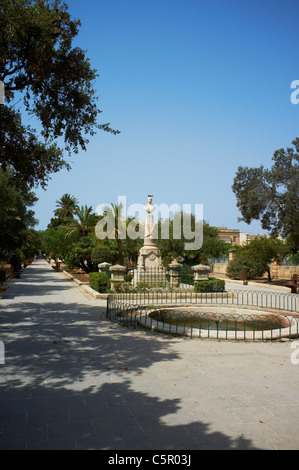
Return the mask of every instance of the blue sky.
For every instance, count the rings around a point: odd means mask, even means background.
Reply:
[[[35,206],[35,213],[40,222],[36,229],[45,229],[55,209],[56,202],[65,192],[74,195],[81,204],[96,207],[103,203],[117,202],[118,196],[127,196],[127,205],[146,202],[148,194],[153,194],[155,204],[203,204],[203,217],[212,225],[239,229],[252,234],[263,233],[259,221],[250,225],[236,222],[240,215],[231,186],[239,165],[253,167],[263,165],[270,168],[274,150],[292,145],[292,140],[299,136],[299,106],[291,103],[291,82],[299,79],[298,44],[298,22],[299,4],[297,0],[208,0],[118,0],[112,1],[92,0],[73,0],[68,2],[70,14],[83,22],[75,44],[86,50],[92,65],[100,75],[95,84],[102,112],[101,123],[109,122],[112,127],[122,132],[116,136],[102,132],[91,138],[87,150],[71,157],[72,170],[54,174],[46,190],[37,190],[38,201]]]

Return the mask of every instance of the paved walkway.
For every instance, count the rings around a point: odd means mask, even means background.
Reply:
[[[6,295],[15,297],[0,300],[0,340],[5,344],[5,364],[0,366],[0,449],[72,449],[147,450],[240,449],[299,449],[299,365],[291,362],[291,355],[296,358],[295,342],[267,343],[245,343],[164,337],[153,333],[129,330],[105,320],[105,301],[90,298],[81,287],[76,286],[61,273],[57,273],[42,259],[26,268],[20,279],[10,282]]]

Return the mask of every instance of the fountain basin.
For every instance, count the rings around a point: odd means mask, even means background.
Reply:
[[[283,338],[287,338],[298,337],[299,324],[298,319],[289,313],[274,309],[269,310],[240,307],[213,305],[198,306],[184,305],[179,305],[175,306],[174,304],[161,306],[146,311],[142,311],[141,315],[137,316],[137,322],[143,327],[166,333],[192,337],[198,337],[215,339],[250,340],[275,340]]]

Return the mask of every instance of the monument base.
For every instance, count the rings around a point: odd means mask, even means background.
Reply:
[[[133,278],[132,282],[135,287],[139,283],[144,283],[152,287],[167,287],[169,284],[165,270],[162,268],[148,268],[147,270],[139,269],[135,269]]]
[[[166,287],[168,284],[166,273],[163,267],[162,258],[159,248],[156,246],[154,233],[155,229],[154,217],[152,213],[155,209],[155,207],[152,203],[152,196],[148,195],[148,204],[144,207],[148,213],[146,217],[144,243],[143,247],[140,249],[137,264],[137,269],[134,270],[134,276],[132,282],[135,287],[139,283],[144,283],[150,286],[157,287]]]

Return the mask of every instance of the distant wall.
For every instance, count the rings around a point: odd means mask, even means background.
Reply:
[[[299,274],[299,266],[284,266],[286,265],[278,266],[273,266],[273,263],[271,266],[271,275],[275,278],[276,275],[279,279],[291,279],[292,275],[295,274]],[[277,270],[277,274],[276,274],[276,270]]]
[[[228,263],[215,263],[211,265],[212,269],[212,272],[215,274],[226,274],[226,270]]]
[[[299,274],[299,266],[293,266],[277,265],[272,263],[270,266],[271,276],[274,280],[275,278],[282,279],[291,279],[292,275],[295,274]],[[227,263],[214,263],[212,266],[212,273],[217,274],[226,274]],[[263,277],[267,278],[268,276],[266,272]]]

